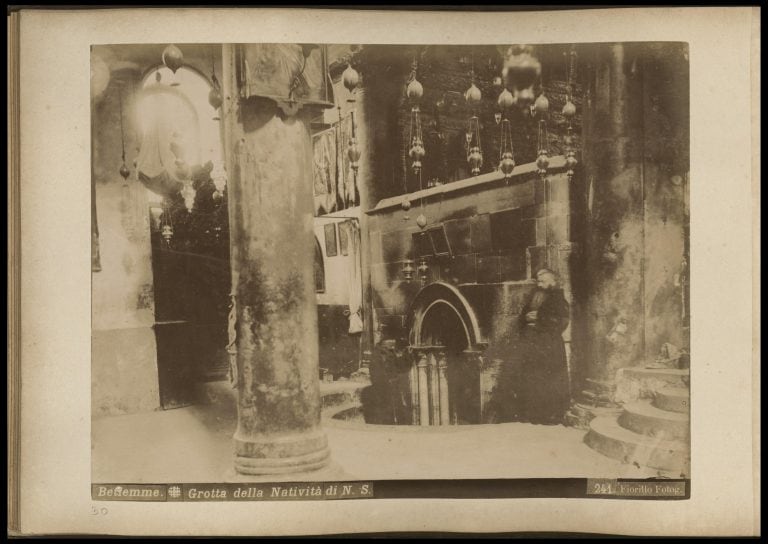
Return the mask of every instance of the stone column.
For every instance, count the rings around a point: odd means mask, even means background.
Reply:
[[[313,255],[312,154],[309,125],[312,112],[303,107],[292,117],[285,117],[272,101],[257,98],[239,99],[233,46],[224,45],[224,97],[225,147],[227,158],[231,259],[236,305],[238,420],[234,437],[236,471],[246,474],[282,474],[320,469],[330,460],[326,437],[320,427],[320,407],[317,318],[313,273]]]
[[[631,44],[619,44],[600,48],[589,61],[588,98],[585,102],[584,127],[583,171],[586,182],[587,199],[585,243],[585,263],[587,271],[580,280],[586,287],[586,323],[581,353],[585,356],[584,367],[578,369],[577,378],[612,379],[617,369],[641,363],[645,340],[643,318],[644,283],[643,278],[644,241],[643,122],[643,73],[642,63],[643,47]]]
[[[418,398],[419,410],[419,424],[422,426],[427,426],[431,423],[429,422],[430,414],[429,391],[428,376],[427,372],[428,368],[427,356],[426,353],[421,353],[417,364],[418,372],[419,400]]]
[[[447,362],[445,353],[441,352],[438,356],[437,366],[438,370],[439,388],[440,423],[442,425],[450,425],[449,392],[446,373],[447,369]]]

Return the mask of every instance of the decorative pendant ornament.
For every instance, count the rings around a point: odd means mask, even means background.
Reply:
[[[127,167],[125,163],[123,163],[120,167],[119,172],[123,179],[127,181],[127,179],[130,175],[130,171],[128,167]]]
[[[503,85],[503,81],[501,77],[499,76],[495,76],[492,83],[494,89],[498,91],[502,89]]]
[[[508,89],[504,89],[500,94],[497,101],[500,108],[506,110],[510,108],[516,104],[516,99]]]
[[[536,99],[534,103],[534,110],[536,114],[547,114],[549,111],[549,101],[547,97],[542,92]]]
[[[482,96],[480,89],[473,82],[469,89],[468,88],[464,95],[466,101],[469,105],[473,107],[480,103]]]
[[[502,113],[500,112],[495,112],[494,115],[494,119],[496,124],[498,124],[501,122],[502,118]]]
[[[175,45],[170,43],[164,50],[162,54],[162,62],[175,74],[178,69],[183,65],[183,52]]]
[[[359,74],[352,66],[348,64],[347,67],[342,74],[342,81],[345,88],[352,94],[359,84],[360,79]]]
[[[479,175],[483,164],[483,156],[480,138],[480,126],[478,117],[474,114],[470,119],[467,133],[468,135],[468,149],[467,160],[470,166],[472,175]]]
[[[413,78],[408,85],[406,89],[406,94],[409,99],[413,102],[418,102],[423,96],[424,91],[421,83],[416,79],[414,74]]]
[[[412,205],[410,199],[406,195],[401,203],[401,207],[405,213],[404,216],[404,220],[409,220],[409,216],[407,212],[410,210]]]
[[[422,213],[421,215],[420,213],[416,220],[417,225],[422,229],[426,227],[427,223],[427,219],[425,215]]]
[[[562,108],[562,114],[570,123],[576,113],[576,107],[574,103],[569,99]]]
[[[218,110],[223,103],[223,99],[220,92],[216,86],[214,86],[209,93],[208,100],[210,104],[214,110]]]

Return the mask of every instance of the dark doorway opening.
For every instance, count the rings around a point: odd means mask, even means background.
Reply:
[[[468,358],[465,353],[469,346],[467,329],[457,310],[449,302],[438,300],[427,309],[423,318],[420,338],[423,345],[439,347],[445,354],[447,362],[446,375],[448,384],[450,424],[479,424],[481,419],[480,400],[480,370],[475,359]]]

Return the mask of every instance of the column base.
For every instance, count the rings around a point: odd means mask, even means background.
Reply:
[[[244,439],[235,434],[235,455],[234,466],[236,471],[241,474],[254,475],[264,475],[287,474],[318,470],[326,466],[330,460],[330,452],[325,434],[318,431],[285,436],[250,439]]]

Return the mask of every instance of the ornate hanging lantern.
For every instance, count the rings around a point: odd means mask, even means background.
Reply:
[[[470,119],[467,133],[468,149],[467,160],[471,168],[472,175],[477,175],[480,173],[483,163],[483,156],[480,138],[480,126],[478,117],[474,114]]]
[[[351,136],[349,140],[347,152],[351,167],[355,175],[356,175],[359,169],[359,161],[361,157],[361,152],[358,146],[356,135],[356,128],[354,112],[353,110],[350,115],[351,119]]]
[[[423,96],[423,87],[416,77],[417,64],[414,60],[411,79],[406,88],[406,95],[413,105],[411,111],[409,138],[410,146],[408,154],[412,161],[412,167],[414,174],[420,175],[422,164],[422,160],[426,154],[424,144],[420,114],[418,103]]]
[[[423,256],[420,260],[418,268],[419,276],[422,282],[426,282],[428,275],[429,267],[425,258]]]
[[[173,236],[173,229],[171,225],[167,224],[163,225],[161,231],[161,235],[168,245],[169,244]]]
[[[500,155],[499,170],[504,174],[505,180],[509,180],[513,171],[515,166],[513,145],[512,143],[511,124],[509,120],[505,118],[501,122],[500,151]]]
[[[171,217],[170,208],[169,209],[167,198],[163,196],[162,207],[162,211],[160,215],[160,233],[167,246],[169,246],[174,235],[174,231]]]
[[[359,84],[360,79],[359,74],[349,63],[347,67],[342,74],[342,81],[345,88],[352,94]]]
[[[164,50],[162,54],[162,62],[175,74],[178,69],[183,65],[183,53],[178,47],[173,44],[169,44]]]
[[[576,158],[576,151],[573,145],[573,141],[572,128],[569,126],[567,130],[566,141],[566,145],[565,162],[566,172],[569,182],[572,180],[576,166],[578,165],[578,161]]]
[[[549,153],[548,132],[545,119],[541,119],[539,122],[538,133],[538,155],[536,163],[538,168],[537,172],[542,178],[546,177],[547,172],[549,165]]]
[[[423,141],[421,124],[420,119],[420,112],[418,106],[413,106],[411,113],[411,131],[409,156],[412,160],[412,168],[415,174],[419,174],[422,166],[422,160],[426,154]]]
[[[409,281],[413,279],[414,271],[415,273],[414,263],[410,258],[404,261],[402,270],[403,276],[406,281]]]
[[[567,68],[566,102],[563,108],[562,114],[568,120],[568,125],[565,140],[566,147],[565,160],[566,171],[569,182],[572,180],[575,168],[578,164],[576,157],[576,151],[573,144],[573,128],[572,123],[576,113],[576,107],[573,101],[573,87],[575,75],[576,64],[576,51],[575,46],[571,46],[570,52],[566,53],[568,59]]]

